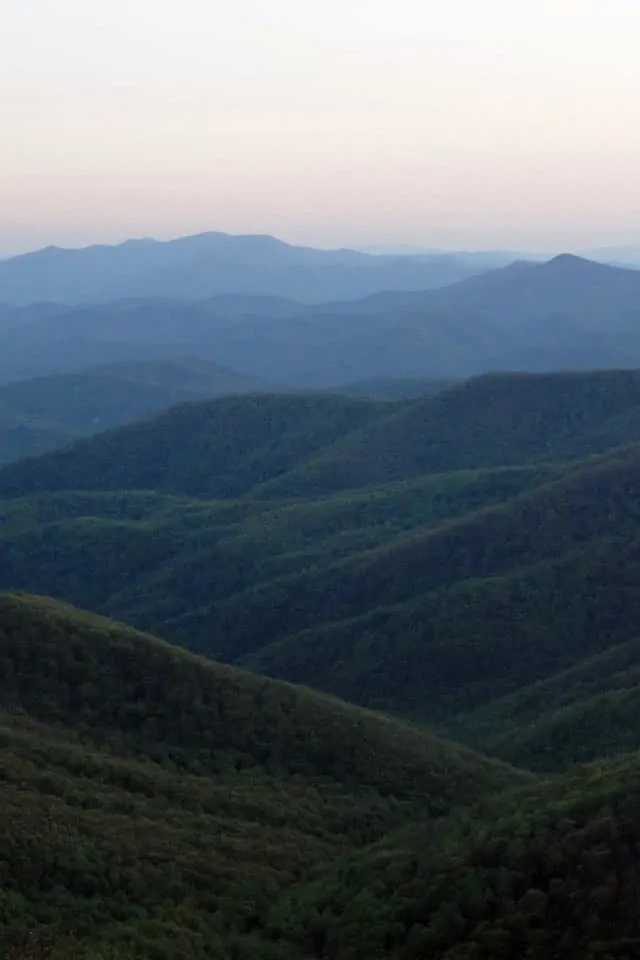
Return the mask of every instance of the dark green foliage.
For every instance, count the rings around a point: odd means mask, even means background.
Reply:
[[[617,762],[584,768],[556,782],[541,782],[509,797],[491,798],[472,811],[452,815],[448,822],[404,831],[346,862],[278,905],[272,915],[272,935],[290,939],[305,957],[339,957],[348,960],[435,958],[451,960],[627,960],[640,956],[640,864],[636,853],[640,839],[640,755],[634,754]]]
[[[0,494],[13,496],[37,490],[100,490],[145,489],[203,497],[232,497],[242,495],[256,486],[293,468],[298,462],[347,433],[389,412],[393,407],[382,402],[320,394],[254,394],[244,397],[228,397],[213,401],[176,407],[146,422],[135,423],[80,442],[67,450],[50,452],[34,460],[7,465],[0,473]]]
[[[306,571],[310,577],[339,560],[396,540],[417,525],[425,526],[518,493],[547,475],[536,468],[507,470],[424,478],[371,491],[300,504],[265,502],[204,502],[149,493],[67,493],[21,499],[0,503],[0,585],[55,595],[172,636],[169,617],[181,633],[179,619],[189,614],[191,643],[202,649],[230,659],[237,653],[234,637],[213,636],[209,624],[211,602],[229,599],[250,587]],[[202,623],[201,641],[196,633],[196,623]]]
[[[493,377],[456,387],[434,398],[395,405],[316,395],[256,396],[188,407],[0,473],[0,485],[15,496],[0,502],[0,585],[57,595],[128,620],[199,651],[423,721],[468,744],[465,749],[389,716],[202,658],[121,625],[35,597],[0,595],[0,952],[13,960],[358,960],[428,958],[440,960],[628,960],[639,955],[640,755],[618,756],[640,745],[639,595],[640,445],[637,441],[638,375],[614,373],[589,377]],[[576,770],[573,762],[618,754],[617,761]],[[501,760],[561,776],[518,771]],[[490,761],[473,750],[488,750],[503,759]]]
[[[22,960],[33,959],[17,952],[25,936],[34,932],[54,944],[53,958],[83,958],[144,956],[185,960],[288,956],[277,947],[259,943],[258,932],[277,893],[314,869],[374,840],[412,817],[446,813],[451,806],[523,781],[517,771],[389,719],[310,692],[205,661],[132,630],[44,599],[4,595],[0,602],[0,941]]]
[[[180,407],[145,422],[110,431],[76,444],[71,450],[49,454],[27,463],[11,464],[0,471],[0,494],[14,496],[35,490],[112,489],[148,489],[206,497],[233,497],[250,493],[255,497],[301,499],[436,473],[566,460],[604,452],[616,446],[640,441],[640,371],[606,371],[586,374],[494,375],[467,380],[427,398],[395,404],[326,394],[251,395]]]
[[[372,714],[324,696],[195,657],[182,650],[90,614],[83,614],[45,599],[0,594],[0,626],[3,656],[0,691],[4,706],[24,710],[41,722],[69,725],[98,742],[145,755],[161,743],[179,765],[195,772],[214,772],[230,764],[237,769],[265,766],[291,774],[314,774],[342,782],[358,784],[410,803],[443,805],[451,788],[453,800],[477,789],[478,775],[486,769],[487,782],[500,775],[502,768],[390,718]],[[461,784],[448,780],[446,770],[459,754]]]
[[[640,745],[633,693],[604,678],[602,687],[559,703],[554,698],[527,712],[506,736],[508,710],[519,716],[518,695],[638,636],[637,546],[640,541],[640,446],[631,443],[582,460],[569,458],[634,436],[640,381],[637,372],[586,375],[484,377],[450,389],[430,399],[397,405],[313,394],[249,396],[178,408],[146,423],[110,432],[65,452],[10,466],[0,473],[5,488],[63,488],[0,502],[0,587],[53,595],[126,621],[210,656],[332,693],[359,704],[433,723],[478,747],[533,767],[547,769]],[[402,424],[397,459],[387,461],[388,447],[371,446],[367,460],[334,485],[367,484],[385,463],[411,474],[422,456],[436,463],[502,459],[530,464],[436,473],[336,493],[319,486],[307,500],[265,498],[341,444],[356,450],[364,434]],[[215,501],[168,494],[185,489],[203,498],[208,490],[230,499]],[[440,429],[439,447],[426,439],[420,424]],[[117,491],[118,484],[156,489]],[[607,724],[595,722],[606,705]]]
[[[560,770],[573,761],[587,761],[602,756],[619,754],[637,747],[640,737],[640,641],[634,640],[614,647],[597,656],[586,659],[569,669],[474,710],[448,719],[447,727],[452,734],[471,743],[482,743],[484,749],[517,763],[541,770]]]
[[[519,783],[516,773],[385,719],[323,697],[206,662],[115,624],[35,598],[5,596],[0,601],[2,676],[0,724],[0,945],[7,960],[214,960],[299,960],[316,957],[469,960],[632,958],[638,945],[640,755],[575,771],[557,780]],[[428,819],[436,784],[442,798],[470,803],[438,820]]]
[[[339,440],[335,445],[308,459],[283,477],[266,483],[259,493],[282,497],[302,497],[400,480],[420,474],[578,458],[606,451],[618,445],[640,441],[640,370],[557,374],[493,374],[466,380],[440,392],[434,396],[399,405],[394,415],[380,420]]]

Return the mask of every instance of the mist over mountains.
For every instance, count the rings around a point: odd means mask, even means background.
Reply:
[[[75,250],[52,247],[0,261],[0,302],[16,304],[50,301],[69,303],[104,302],[126,298],[168,298],[203,299],[221,294],[270,295],[292,298],[305,302],[361,297],[380,289],[425,289],[451,283],[496,264],[495,255],[434,254],[409,256],[388,255],[375,256],[352,250],[324,250],[293,246],[266,235],[237,236],[211,232],[164,242],[149,239],[131,240],[115,246],[98,245]]]
[[[190,355],[282,387],[333,388],[357,381],[380,377],[446,379],[508,369],[536,371],[634,366],[640,363],[640,271],[618,268],[566,254],[541,263],[516,262],[480,273],[481,255],[464,261],[454,255],[442,257],[374,257],[351,251],[323,251],[292,247],[270,238],[207,234],[165,244],[149,241],[74,251],[46,250],[0,263],[0,354],[0,382],[72,372],[109,362],[170,360]],[[316,272],[323,303],[303,303],[311,288],[301,291],[310,270]],[[285,268],[296,283],[272,284],[267,276]],[[45,296],[78,301],[94,296],[96,303],[33,303]],[[346,282],[346,271],[362,279]],[[194,269],[204,282],[193,283]],[[212,293],[221,285],[228,293]],[[343,279],[333,283],[337,270]]]

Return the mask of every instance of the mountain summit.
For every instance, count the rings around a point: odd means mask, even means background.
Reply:
[[[440,309],[452,314],[471,313],[513,323],[530,321],[553,315],[576,318],[615,313],[626,313],[640,310],[640,271],[615,267],[565,253],[542,263],[518,262],[460,282],[443,289],[426,293],[423,300],[425,307]]]
[[[462,257],[455,254],[436,254],[428,256],[376,256],[348,249],[324,250],[291,245],[267,235],[233,235],[217,232],[209,232],[164,242],[148,239],[130,240],[116,246],[96,245],[80,249],[48,248],[0,261],[0,303],[19,304],[50,301],[70,304],[111,301],[130,297],[143,298],[173,297],[193,300],[224,294],[269,294],[310,302],[363,297],[382,289],[421,290],[453,283],[495,264],[495,256]]]

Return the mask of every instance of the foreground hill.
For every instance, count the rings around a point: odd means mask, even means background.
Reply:
[[[588,766],[549,780],[529,777],[394,721],[316,694],[208,662],[118,625],[37,597],[0,596],[0,740],[2,744],[0,946],[10,960],[129,960],[130,956],[202,960],[297,960],[333,957],[405,960],[420,957],[549,960],[636,957],[640,943],[637,907],[640,782],[638,753]]]
[[[476,808],[437,825],[403,831],[332,869],[278,904],[272,913],[271,936],[291,941],[303,957],[341,957],[358,960],[427,958],[497,960],[562,958],[566,960],[630,960],[640,955],[640,924],[636,907],[640,874],[636,850],[640,842],[638,753],[611,763],[602,763],[576,770],[555,782],[538,783],[509,798],[489,799]]]
[[[415,817],[445,813],[452,806],[523,781],[515,771],[392,720],[304,690],[208,662],[114,623],[38,598],[0,595],[0,722],[2,794],[0,801],[0,860],[4,863],[0,915],[0,941],[4,954],[27,935],[44,936],[60,948],[55,957],[171,956],[175,958],[292,956],[266,943],[263,952],[258,932],[277,893],[307,873],[383,835],[394,826]]]
[[[165,361],[120,363],[89,369],[82,373],[20,381],[0,386],[0,464],[69,444],[77,439],[129,421],[134,421],[181,402],[219,395],[245,393],[265,387],[261,382],[200,360],[187,358]]]

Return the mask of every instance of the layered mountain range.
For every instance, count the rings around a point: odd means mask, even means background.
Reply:
[[[130,296],[145,255],[149,279],[166,270],[167,289],[192,276],[195,243],[78,252],[86,285],[75,306],[33,303],[3,307],[0,332],[0,678],[0,954],[8,960],[427,960],[628,960],[639,955],[640,733],[640,376],[634,354],[640,299],[640,273],[564,256],[545,263],[516,263],[433,290],[376,292],[366,298],[311,305],[258,292],[189,299],[97,301],[107,262],[119,294]],[[47,250],[38,258],[0,265],[0,288],[36,266],[70,296],[75,258]],[[286,252],[296,270],[388,270],[361,255]],[[261,239],[237,249],[281,262],[283,250]],[[184,253],[184,276],[159,259]],[[231,250],[226,240],[208,238],[209,250]]]
[[[409,291],[398,278],[385,278],[385,258],[372,257],[364,269],[371,284],[363,300],[355,290],[343,293],[323,284],[324,302],[311,304],[272,294],[259,280],[260,270],[270,259],[244,263],[255,282],[250,293],[228,293],[203,296],[168,293],[161,290],[127,292],[113,290],[102,302],[82,302],[82,297],[68,293],[69,303],[23,303],[38,298],[39,282],[26,285],[23,296],[2,285],[2,271],[27,270],[22,258],[0,263],[0,301],[15,302],[0,308],[0,382],[70,372],[111,362],[175,360],[191,355],[279,387],[334,388],[355,381],[385,378],[445,379],[504,369],[530,370],[613,368],[640,364],[640,343],[637,332],[640,295],[640,273],[563,254],[546,263],[519,262],[482,273],[481,261],[473,259],[473,271],[418,277]],[[112,258],[125,256],[121,248],[106,248],[99,254],[87,251],[59,251],[62,267],[50,273],[84,277],[83,257]],[[419,257],[392,260],[419,272],[424,267]],[[304,259],[313,253],[330,259],[340,255],[286,248]],[[232,289],[245,289],[224,266]],[[250,256],[240,242],[248,238],[238,238],[230,247]],[[157,244],[167,257],[172,244]],[[45,251],[37,257],[58,256]]]

